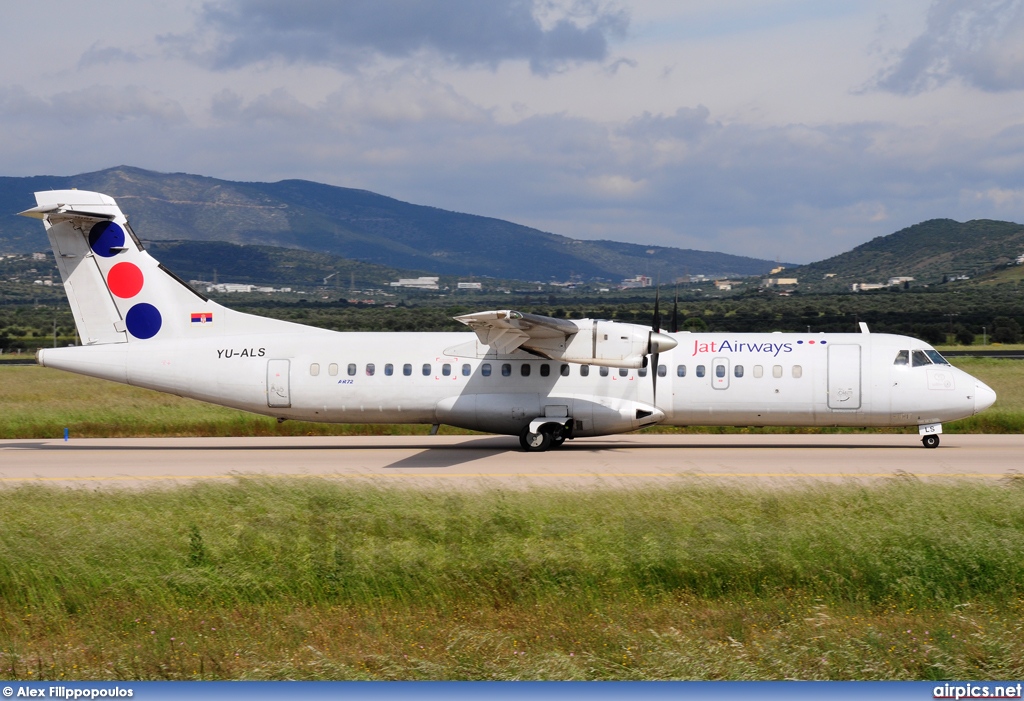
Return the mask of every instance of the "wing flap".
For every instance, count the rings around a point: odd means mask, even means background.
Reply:
[[[570,321],[509,310],[481,312],[453,317],[458,321],[467,325],[474,331],[482,344],[492,347],[499,353],[505,354],[522,347],[529,348],[548,345],[552,342],[564,341],[578,332],[580,327]]]

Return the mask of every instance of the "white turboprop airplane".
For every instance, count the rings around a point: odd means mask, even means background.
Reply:
[[[475,333],[356,333],[334,332],[232,311],[200,295],[146,253],[114,199],[86,190],[36,192],[37,206],[20,214],[44,220],[83,346],[40,350],[36,358],[41,365],[196,399],[278,418],[327,422],[443,424],[519,437],[525,451],[547,450],[570,438],[621,433],[652,425],[803,426],[918,426],[925,447],[937,448],[943,422],[967,417],[991,406],[997,396],[986,384],[950,365],[929,345],[910,337],[863,332],[854,334],[732,333],[661,333],[655,311],[655,328],[602,320],[564,320],[510,311],[489,311],[456,317]]]

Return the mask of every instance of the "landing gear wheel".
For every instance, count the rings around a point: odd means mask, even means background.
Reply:
[[[933,435],[927,435],[922,438],[922,443],[924,447],[929,449],[933,449],[938,447],[940,443],[940,437],[937,435],[931,434]]]
[[[550,448],[558,448],[564,443],[566,439],[564,435],[559,435],[557,436],[552,437]]]
[[[548,432],[531,433],[527,427],[520,435],[520,443],[523,449],[527,452],[540,452],[545,451],[552,445],[552,435]]]

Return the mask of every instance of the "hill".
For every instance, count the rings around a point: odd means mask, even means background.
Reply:
[[[243,183],[185,174],[166,174],[123,166],[77,176],[0,177],[0,211],[14,213],[31,207],[34,190],[78,188],[100,191],[116,198],[143,240],[202,240],[286,247],[321,252],[392,268],[422,270],[437,274],[472,275],[529,280],[604,279],[615,281],[642,273],[668,282],[684,274],[727,275],[759,275],[776,266],[774,262],[719,253],[604,241],[580,241],[497,219],[407,203],[367,191],[294,180],[271,183]],[[0,251],[27,252],[43,249],[37,223],[13,216],[0,216]]]
[[[949,219],[936,219],[923,222],[886,236],[878,237],[847,252],[819,262],[787,270],[785,274],[800,278],[801,286],[849,289],[852,283],[884,283],[893,277],[913,277],[916,284],[932,284],[960,276],[976,277],[1013,261],[1024,252],[1024,225],[1011,222],[988,220],[974,220],[962,223]]]

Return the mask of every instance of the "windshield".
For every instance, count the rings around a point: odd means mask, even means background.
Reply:
[[[924,351],[930,360],[935,364],[949,365],[949,363],[941,354],[934,350],[929,349]]]

